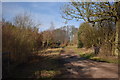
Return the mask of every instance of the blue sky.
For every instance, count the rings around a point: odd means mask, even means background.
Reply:
[[[68,21],[68,23],[67,24],[63,23],[66,21],[61,17],[60,11],[60,7],[61,7],[66,3],[62,2],[3,2],[2,5],[2,13],[4,18],[8,21],[12,21],[14,19],[12,18],[19,14],[25,12],[27,12],[31,14],[31,16],[35,22],[39,24],[40,22],[41,26],[39,26],[40,31],[42,31],[50,28],[51,24],[51,21],[52,23],[53,21],[55,28],[57,28],[67,25],[74,25],[75,27],[79,27],[80,23],[84,22],[82,21],[77,22],[76,20]]]

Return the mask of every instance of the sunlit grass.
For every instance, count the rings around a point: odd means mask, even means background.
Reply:
[[[58,61],[60,52],[61,52],[62,48],[48,48],[50,49],[43,50],[42,53],[40,51],[38,55],[42,57],[45,57],[40,60],[40,64],[42,65],[40,69],[42,69],[35,72],[34,73],[35,77],[40,78],[47,78],[51,79],[55,77],[55,76],[60,74],[60,65]]]
[[[70,50],[70,49],[74,50],[75,53],[80,54],[93,53],[93,49],[89,48],[90,49],[82,48],[77,48],[77,45],[73,45],[75,46],[68,46],[64,49]]]
[[[92,53],[80,53],[80,56],[85,58],[88,59],[96,61],[102,62],[115,63],[119,63],[120,61],[119,62],[117,58],[111,58],[99,56],[97,56]]]
[[[38,78],[52,78],[56,75],[60,74],[60,71],[50,70],[43,70],[41,71],[37,71],[33,74]]]
[[[108,56],[102,57],[104,56],[99,56],[94,54],[94,50],[91,48],[92,49],[81,48],[77,48],[77,46],[68,46],[64,49],[70,50],[70,49],[74,50],[75,54],[79,54],[82,58],[83,57],[87,59],[90,59],[96,61],[102,62],[115,63],[120,63],[120,59],[119,61],[118,58]]]
[[[51,78],[58,74],[60,74],[60,71],[48,70],[50,71],[44,70],[42,71],[41,72],[41,77],[44,78]]]
[[[95,57],[91,57],[90,59],[97,61],[101,61],[111,63],[119,63],[118,60],[119,59],[113,59],[107,58]]]
[[[63,49],[61,48],[50,48],[45,51],[59,51]]]
[[[93,53],[81,53],[80,56],[82,57],[86,57],[84,58],[90,59],[94,56]]]
[[[51,48],[53,49],[50,48],[48,49],[46,49],[38,52],[38,55],[47,56],[54,56],[59,54],[62,49],[63,48]]]

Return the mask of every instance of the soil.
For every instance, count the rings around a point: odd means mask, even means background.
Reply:
[[[75,54],[73,49],[68,50],[70,51],[66,50],[68,51],[64,50],[60,55],[61,56],[61,60],[64,64],[64,67],[61,72],[63,73],[58,77],[63,78],[118,78],[118,64],[110,63],[103,62],[99,62],[87,59],[81,57],[77,54]]]
[[[17,67],[12,71],[10,71],[10,73],[9,77],[16,78],[42,78],[41,74],[43,74],[46,78],[48,74],[48,76],[52,76],[51,79],[52,78],[118,78],[118,64],[102,62],[93,61],[79,56],[79,55],[75,53],[74,49],[70,48],[72,49],[65,49],[61,50],[60,54],[55,54],[56,51],[52,52],[51,52],[49,56],[47,52],[46,55],[48,56],[39,56],[39,54],[35,57],[34,61],[32,61],[23,65]],[[8,77],[8,75],[4,75],[4,77]],[[43,72],[45,73],[40,73]],[[55,75],[53,76],[51,75]]]

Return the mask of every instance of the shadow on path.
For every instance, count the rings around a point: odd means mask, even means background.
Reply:
[[[79,55],[74,53],[75,52],[71,50],[69,51],[62,51],[60,55],[61,59],[60,57],[59,63],[63,65],[64,67],[63,69],[62,67],[61,73],[60,75],[56,75],[56,78],[115,78],[115,80],[118,78],[118,68],[117,64],[106,63],[104,62],[100,62],[89,60],[85,58],[80,57]]]
[[[73,78],[82,78],[84,80],[83,78],[88,78],[90,78],[86,80],[93,80],[93,78],[112,78],[108,80],[118,80],[115,78],[118,78],[118,68],[117,64],[113,64],[102,62],[98,62],[86,59],[81,57],[72,50],[68,51],[69,50],[61,50],[60,54],[56,56],[37,56],[39,55],[34,56],[34,60],[30,61],[30,62],[23,65],[23,64],[20,65],[15,68],[14,70],[10,71],[10,74],[8,75],[4,75],[5,79],[6,77],[15,78],[36,78],[34,79],[41,78],[57,78],[57,80],[61,80],[59,79],[64,78],[68,79],[69,77],[69,80]],[[44,74],[40,73],[43,71],[48,71]],[[105,79],[103,80],[107,80],[109,79]],[[52,53],[51,51],[50,53]]]

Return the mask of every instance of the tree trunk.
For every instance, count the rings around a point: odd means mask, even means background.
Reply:
[[[117,55],[118,55],[119,51],[118,47],[119,48],[118,42],[120,34],[119,35],[120,29],[120,18],[116,23],[116,30],[115,43],[115,49],[114,54]]]

